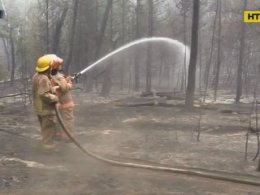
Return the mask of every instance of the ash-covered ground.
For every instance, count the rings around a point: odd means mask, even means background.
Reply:
[[[257,149],[257,140],[255,134],[250,134],[248,142],[248,151],[247,160],[245,160],[245,151],[246,135],[249,123],[249,115],[252,105],[248,103],[232,104],[210,104],[200,105],[191,112],[186,111],[181,104],[173,103],[161,106],[157,104],[148,106],[128,106],[125,99],[115,101],[79,94],[75,97],[77,104],[75,109],[77,140],[88,150],[102,156],[126,160],[132,159],[136,162],[150,162],[175,167],[199,168],[224,171],[234,175],[238,174],[254,176],[256,180],[260,180],[260,173],[256,171],[258,160],[252,161]],[[1,105],[0,116],[0,194],[21,194],[25,195],[32,194],[64,194],[119,195],[182,194],[197,195],[212,194],[260,194],[260,187],[249,185],[245,185],[211,179],[180,174],[114,166],[94,159],[84,154],[73,144],[57,142],[58,151],[51,153],[47,153],[41,150],[39,143],[41,138],[37,119],[33,112],[30,104],[25,106],[21,103],[7,102]]]

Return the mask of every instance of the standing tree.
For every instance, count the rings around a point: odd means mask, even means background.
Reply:
[[[51,49],[52,53],[58,53],[59,51],[59,45],[61,37],[62,32],[62,28],[65,20],[68,9],[68,5],[66,4],[64,7],[60,18],[59,18],[55,27],[55,29],[53,37],[52,45]]]
[[[209,54],[209,58],[206,63],[205,71],[204,75],[205,89],[203,101],[205,101],[207,92],[208,90],[209,81],[211,66],[213,56],[214,46],[215,32],[217,19],[217,15],[219,8],[219,4],[217,1],[216,5],[216,9],[215,13],[214,20],[212,28],[212,32],[211,43]]]
[[[11,53],[11,62],[12,66],[11,71],[11,85],[13,85],[14,77],[15,77],[16,61],[15,50],[14,35],[13,36],[14,31],[13,27],[10,27],[10,34],[9,39],[10,37]]]
[[[134,86],[134,90],[137,91],[140,89],[140,77],[139,68],[140,70],[139,64],[139,60],[138,62],[139,58],[139,53],[136,49],[135,51],[135,55],[134,62],[135,66],[134,67],[135,72],[134,76],[135,74]],[[136,5],[137,3],[136,8],[136,25],[135,38],[138,39],[140,38],[140,22],[141,12],[140,14],[141,10],[141,0],[137,0]]]
[[[187,41],[186,33],[187,31],[186,27],[187,25],[187,15],[189,11],[191,6],[191,2],[186,0],[180,0],[176,3],[176,7],[180,10],[181,17],[182,15],[183,23],[183,44],[186,45]],[[186,72],[187,74],[186,65],[187,53],[187,49],[185,46],[184,53],[184,61],[183,65],[182,74],[178,75],[181,77],[181,90],[183,91],[185,89],[186,85],[187,77]]]
[[[71,66],[72,58],[74,50],[74,42],[76,27],[77,16],[79,4],[79,0],[75,0],[74,3],[73,14],[72,25],[70,34],[69,43],[69,49],[68,56],[66,62],[67,62],[67,66],[65,68],[65,72],[69,72],[70,66]]]
[[[196,69],[197,58],[198,48],[198,39],[199,19],[199,13],[200,1],[198,0],[193,0],[193,15],[192,22],[191,41],[191,50],[189,66],[188,75],[188,83],[186,91],[186,95],[185,104],[186,108],[190,109],[193,108],[194,93],[195,89]]]
[[[241,34],[240,41],[239,58],[237,70],[236,92],[236,96],[235,100],[237,104],[240,100],[242,93],[242,74],[243,70],[244,56],[245,38],[246,28],[245,24],[242,18],[241,23]],[[243,10],[246,10],[247,6],[247,1],[244,1]]]
[[[152,54],[151,56],[152,50],[152,46],[148,44],[147,53],[146,70],[146,92],[150,92],[151,91],[152,81],[152,67],[151,60]],[[148,0],[149,11],[148,18],[148,36],[151,37],[153,36],[153,0]]]
[[[97,39],[97,49],[95,53],[96,60],[99,57],[100,53],[104,38],[106,28],[108,19],[109,18],[109,14],[112,8],[113,2],[113,0],[108,0],[105,10],[102,21],[100,30],[99,35]]]
[[[46,42],[46,53],[49,53],[49,0],[46,0],[46,11],[45,15],[46,23],[46,38],[45,36]]]
[[[221,50],[222,28],[221,17],[222,19],[221,14],[221,0],[217,0],[218,7],[217,5],[218,9],[219,7],[218,14],[219,14],[218,17],[219,21],[218,30],[218,43],[217,58],[217,62],[216,73],[214,81],[215,81],[214,86],[214,100],[216,101],[217,96],[217,92],[219,83],[220,70],[221,64]]]
[[[122,4],[121,7],[122,11],[121,16],[121,24],[122,22],[121,26],[122,24],[121,29],[122,27],[121,34],[122,32],[121,41],[122,41],[121,44],[124,44],[125,43],[126,29],[126,24],[125,20],[126,21],[125,17],[126,11],[126,0],[122,0]],[[123,65],[121,68],[120,81],[120,90],[123,90],[124,82],[124,75],[125,77],[124,73],[125,69]]]
[[[104,80],[101,91],[101,96],[106,97],[109,95],[112,84],[111,78],[113,66],[113,59],[110,59],[108,63],[105,68],[104,75]],[[118,38],[118,34],[115,33],[115,36],[113,36],[114,34],[114,27],[113,8],[113,4],[110,11],[110,48],[113,50],[115,50]]]

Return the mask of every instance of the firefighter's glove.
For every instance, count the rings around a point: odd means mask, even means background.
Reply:
[[[76,73],[71,75],[71,80],[76,82],[77,84],[78,82],[78,80],[81,75],[81,73]]]
[[[61,87],[59,86],[54,86],[53,88],[55,92]]]
[[[51,102],[56,104],[58,101],[58,97],[56,95],[52,94],[50,94],[50,96]]]

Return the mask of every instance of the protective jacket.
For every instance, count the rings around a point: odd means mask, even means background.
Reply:
[[[47,75],[45,74],[40,73],[36,73],[33,77],[32,81],[33,85],[33,101],[34,109],[37,114],[38,115],[42,116],[51,115],[55,115],[55,104],[53,104],[57,102],[57,97],[58,96],[54,95],[54,90],[51,84],[51,82]]]
[[[72,83],[70,78],[65,76],[59,72],[57,74],[52,76],[52,85],[54,86],[58,86],[60,87],[56,90],[56,94],[58,97],[60,106],[59,107],[60,109],[73,108],[75,105],[70,91],[72,88]]]

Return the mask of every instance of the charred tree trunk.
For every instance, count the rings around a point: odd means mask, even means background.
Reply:
[[[260,172],[260,156],[259,158],[257,170],[258,171]]]
[[[243,73],[244,77],[243,75],[244,80],[245,92],[247,98],[249,97],[249,93],[251,89],[252,91],[251,87],[253,83],[251,83],[252,79],[250,75],[250,67],[251,63],[250,60],[251,56],[249,55],[247,55],[245,61],[244,65],[245,67]],[[247,53],[250,54],[252,52],[251,43],[253,42],[249,42],[248,45],[247,49]]]
[[[135,71],[134,78],[135,76],[134,85],[134,89],[135,91],[139,91],[140,87],[140,73],[139,68],[140,70],[139,65],[139,55],[138,55],[139,53],[137,48],[135,51],[134,66],[135,64],[134,69],[134,73]],[[135,38],[138,39],[140,38],[140,16],[141,12],[140,14],[141,8],[141,0],[137,0],[136,13],[136,27]]]
[[[199,44],[198,48],[199,47],[198,51],[199,55],[199,90],[201,94],[202,86],[202,46],[203,44],[202,43],[200,30],[198,36],[199,36],[198,41],[199,39]]]
[[[161,79],[163,71],[164,61],[165,55],[164,57],[163,52],[161,52],[160,55],[160,64],[159,69],[158,82],[158,86],[161,87],[161,82],[162,84],[161,80],[163,79]]]
[[[183,39],[185,47],[184,56],[184,63],[183,68],[182,81],[182,85],[181,90],[184,91],[186,87],[187,76],[186,73],[187,75],[186,64],[186,58],[187,54],[186,43],[186,12],[184,12],[183,19],[184,32]]]
[[[26,49],[27,51],[25,40],[25,38],[21,37],[20,38],[20,44],[19,42],[20,48],[20,52],[18,53],[19,57],[20,65],[21,63],[21,68],[22,78],[25,78],[23,79],[27,78],[28,74],[28,62],[27,64],[28,58],[27,53]],[[24,28],[20,29],[23,34],[24,29],[22,29]],[[23,83],[27,84],[28,80],[26,79],[26,82]],[[27,89],[26,87],[25,92]]]
[[[240,43],[239,58],[237,70],[236,90],[236,96],[235,100],[237,104],[240,100],[242,93],[242,76],[243,66],[244,56],[245,38],[246,28],[245,24],[242,18],[241,25],[241,32]],[[246,10],[247,6],[247,1],[244,1],[243,10]]]
[[[86,43],[88,44],[84,45],[88,48],[94,48],[92,49],[88,49],[88,52],[89,56],[84,56],[85,61],[88,62],[90,62],[85,64],[88,64],[92,62],[96,60],[96,54],[98,38],[98,29],[99,13],[99,9],[100,5],[98,0],[93,1],[95,2],[91,2],[94,3],[87,6],[89,7],[93,7],[95,8],[93,12],[93,18],[88,17],[88,20],[91,19],[91,23],[90,21],[88,25],[93,27],[88,30],[89,37]],[[94,82],[94,78],[93,74],[87,74],[83,76],[84,88],[87,92],[89,92],[93,91]]]
[[[112,69],[114,65],[112,64],[114,63],[112,59],[111,59],[109,63],[109,64],[106,65],[104,75],[104,81],[102,86],[101,95],[102,97],[106,97],[109,96],[110,91],[112,83],[111,80]],[[113,33],[114,35],[113,28],[113,7],[112,5],[110,12],[111,12],[110,16],[110,41],[111,49],[115,50],[116,46],[117,37],[113,38]],[[115,36],[117,36],[116,34]]]
[[[103,17],[100,31],[97,41],[97,47],[95,55],[96,59],[99,57],[101,49],[103,42],[105,32],[106,28],[109,15],[111,8],[112,8],[113,0],[108,0],[107,4]]]
[[[62,29],[66,15],[68,10],[68,6],[65,6],[62,13],[61,17],[58,21],[56,25],[56,26],[53,38],[52,45],[52,53],[57,54],[59,50],[60,36],[61,38]]]
[[[8,67],[7,68],[9,72],[11,70],[11,66],[10,57],[9,58],[10,54],[9,47],[8,48],[7,40],[3,38],[2,37],[2,41],[4,46],[5,55],[7,60],[7,65]]]
[[[217,59],[217,63],[215,79],[214,88],[214,100],[216,101],[217,96],[217,92],[219,83],[219,77],[221,65],[221,40],[222,32],[221,15],[221,0],[218,0],[217,2],[219,10],[218,11],[219,16],[218,19],[219,17],[218,38],[218,46]]]
[[[146,92],[151,92],[152,82],[152,67],[151,60],[152,54],[151,56],[152,50],[152,45],[150,45],[148,44],[147,54],[146,69]],[[148,20],[149,21],[148,26],[148,36],[151,37],[153,36],[153,0],[148,0],[149,11]]]
[[[151,60],[152,46],[148,44],[147,49],[147,53],[146,68],[146,90],[144,91],[149,92],[151,92],[151,88],[152,82],[151,84],[152,73],[151,64]]]
[[[208,88],[209,82],[209,78],[211,65],[213,54],[214,47],[214,43],[215,31],[217,18],[218,8],[218,3],[217,3],[215,15],[212,32],[211,44],[210,51],[210,55],[209,57],[207,65],[206,63],[204,80],[205,82],[205,89],[203,101],[205,101]]]
[[[191,48],[191,52],[189,65],[188,78],[188,85],[186,90],[186,94],[185,105],[187,109],[189,109],[193,108],[194,93],[195,89],[196,71],[197,56],[198,50],[198,39],[199,19],[199,15],[200,1],[198,0],[193,0],[193,14],[192,23]]]
[[[16,63],[15,58],[15,49],[14,40],[13,33],[13,29],[11,26],[10,30],[9,39],[10,39],[11,53],[11,75],[10,79],[11,81],[11,85],[13,85],[14,78],[15,74]]]
[[[112,83],[111,78],[112,71],[113,65],[113,60],[110,60],[106,67],[105,66],[104,81],[102,87],[101,94],[99,94],[103,97],[108,97],[109,95]]]
[[[125,31],[126,27],[125,21],[126,5],[126,1],[124,0],[122,0],[122,16],[121,14],[122,20],[122,44],[126,43],[125,42],[125,33],[126,35]],[[119,68],[121,68],[120,74],[121,72],[120,77],[120,90],[123,90],[124,86],[125,69],[125,65],[124,67],[125,61],[123,61],[123,65]]]
[[[46,18],[46,52],[48,55],[49,51],[49,0],[46,0],[46,11],[45,15],[46,13],[45,18],[46,16],[45,20]]]
[[[69,47],[68,56],[66,61],[67,65],[65,68],[65,72],[69,72],[70,67],[71,65],[73,52],[74,50],[74,41],[76,28],[76,24],[77,18],[78,8],[79,0],[75,0],[74,3],[73,14],[72,25],[70,34],[69,43]]]
[[[94,56],[95,60],[99,58],[101,49],[103,43],[105,32],[107,26],[107,22],[109,17],[109,14],[113,4],[113,0],[108,0],[105,10],[102,20],[101,24],[101,28],[98,34],[96,42],[96,50]],[[87,90],[90,91],[92,90],[94,85],[97,89],[97,78],[91,77],[89,77],[88,82]],[[97,74],[95,70],[94,73],[95,74]]]
[[[186,0],[177,0],[176,5],[176,6],[180,11],[181,17],[182,15],[183,29],[183,43],[186,47],[187,38],[186,35],[187,30],[186,25],[187,27],[187,14],[190,9],[191,5],[191,2]],[[183,66],[179,71],[177,83],[177,88],[178,88],[180,84],[180,90],[183,91],[186,89],[187,85],[187,66],[186,68],[187,61],[186,63],[187,57],[187,49],[185,46],[184,53]]]

